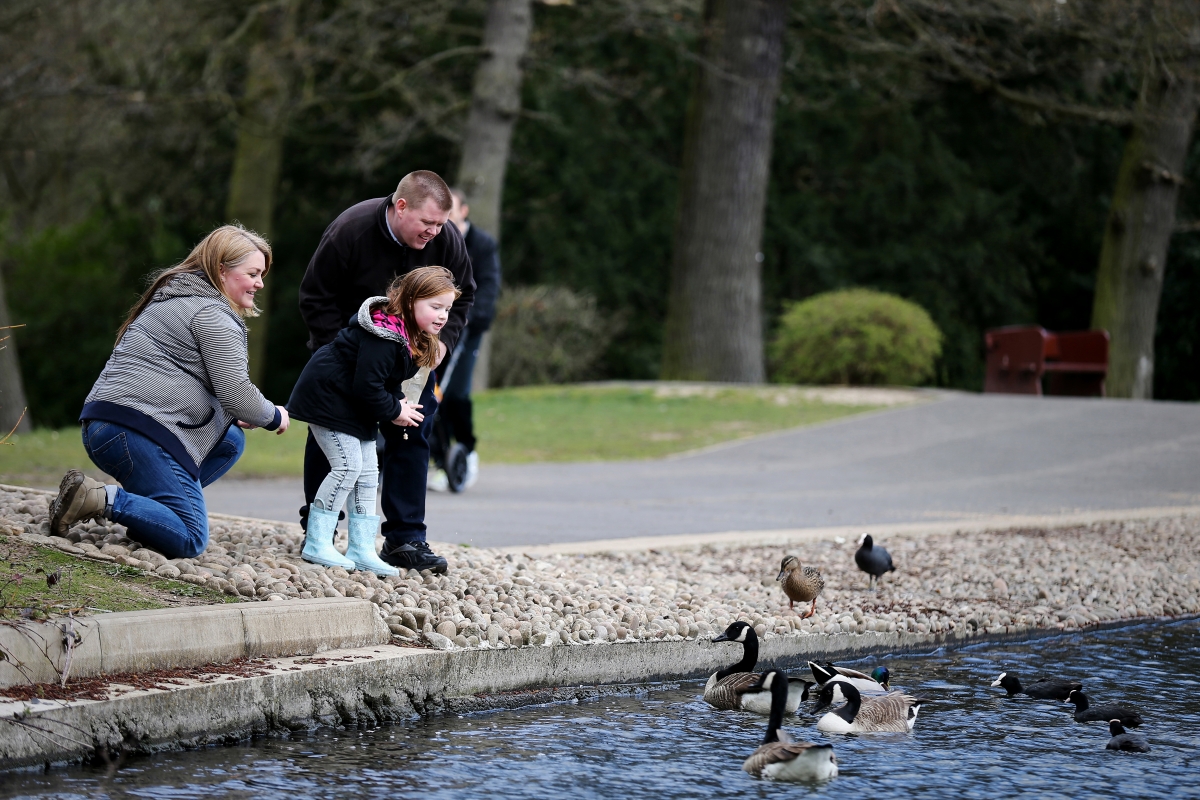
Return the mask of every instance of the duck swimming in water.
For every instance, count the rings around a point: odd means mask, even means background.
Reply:
[[[861,692],[872,693],[883,693],[889,691],[890,672],[886,666],[876,666],[869,675],[857,670],[838,666],[830,662],[823,664],[809,661],[808,666],[818,686],[822,687],[830,681],[842,680],[856,686]]]
[[[1146,740],[1139,735],[1126,732],[1120,720],[1114,718],[1109,724],[1111,738],[1107,744],[1105,749],[1132,752],[1149,752],[1150,748]]]
[[[1082,683],[1054,678],[1036,680],[1027,686],[1023,686],[1017,674],[1009,672],[1002,672],[990,686],[1004,688],[1010,698],[1019,693],[1023,693],[1032,698],[1039,699],[1050,699],[1060,701],[1066,701],[1071,691],[1082,691]]]
[[[727,641],[741,643],[743,647],[743,657],[739,662],[710,676],[703,693],[704,700],[718,710],[744,710],[765,715],[770,714],[771,702],[771,693],[751,688],[760,680],[760,675],[752,671],[757,663],[759,644],[758,637],[753,627],[743,621],[735,621],[723,633],[711,640],[715,643]],[[787,710],[793,714],[807,695],[807,688],[802,681],[794,681],[789,684]]]
[[[832,703],[835,687],[846,696],[846,704],[827,713],[818,720],[817,729],[824,732],[837,733],[894,732],[905,733],[911,731],[915,724],[922,700],[900,692],[895,692],[875,697],[862,697],[857,688],[851,684],[829,683],[818,694],[819,707]]]
[[[787,704],[790,684],[786,674],[779,670],[772,669],[764,673],[752,688],[755,691],[768,693],[771,697],[771,708],[768,725],[763,742],[743,763],[743,770],[754,777],[783,781],[808,781],[827,780],[838,775],[837,759],[831,744],[820,745],[804,741],[793,741],[789,735],[780,729],[783,713]]]
[[[1106,704],[1094,707],[1090,706],[1088,698],[1081,690],[1073,690],[1068,694],[1067,701],[1075,705],[1074,719],[1079,722],[1119,720],[1123,726],[1134,728],[1138,727],[1143,723],[1143,719],[1137,710],[1118,704]]]

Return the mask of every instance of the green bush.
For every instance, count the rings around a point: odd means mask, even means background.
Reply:
[[[489,385],[497,388],[514,386],[565,383],[596,377],[598,361],[616,333],[617,324],[599,313],[594,297],[559,287],[532,286],[505,289],[499,299],[492,331],[492,347],[489,366]]]
[[[6,243],[0,254],[11,318],[24,326],[14,331],[31,418],[36,426],[56,428],[75,424],[86,397],[112,351],[116,330],[143,289],[146,274],[187,253],[182,243],[163,232],[157,221],[117,209],[100,207],[81,222],[34,231],[20,241]]]
[[[774,380],[785,383],[868,385],[917,385],[933,377],[935,362],[941,353],[942,335],[924,308],[899,297],[867,289],[851,289],[821,294],[788,306],[781,318],[777,335],[769,349]]]

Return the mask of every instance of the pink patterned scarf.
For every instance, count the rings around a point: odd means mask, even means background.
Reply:
[[[404,322],[400,317],[386,313],[382,307],[378,307],[372,310],[371,318],[374,325],[391,331],[400,335],[407,344],[409,340],[405,330]]]

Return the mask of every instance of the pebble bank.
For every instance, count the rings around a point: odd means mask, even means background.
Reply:
[[[1102,523],[1069,528],[876,538],[891,551],[898,571],[885,575],[878,591],[867,589],[867,577],[854,566],[855,541],[809,541],[788,547],[726,544],[633,553],[531,556],[500,550],[441,546],[450,568],[447,576],[415,573],[389,578],[309,564],[299,558],[304,536],[297,525],[213,516],[209,549],[195,559],[169,559],[130,540],[116,523],[81,523],[50,544],[78,557],[119,563],[254,601],[286,602],[298,598],[345,596],[372,600],[396,637],[440,649],[563,646],[711,637],[736,619],[749,620],[761,637],[870,632],[954,633],[959,636],[1076,628],[1138,617],[1173,617],[1200,613],[1200,516]],[[0,533],[48,536],[48,493],[5,486],[0,489]],[[801,620],[799,608],[793,612],[775,579],[782,557],[791,554],[821,569],[826,583],[813,618]]]

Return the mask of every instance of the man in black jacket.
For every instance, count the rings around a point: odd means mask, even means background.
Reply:
[[[442,356],[458,342],[474,298],[475,288],[471,264],[462,236],[454,225],[446,225],[452,204],[449,188],[435,172],[417,171],[404,176],[392,196],[364,201],[346,210],[327,227],[298,289],[300,312],[310,332],[309,348],[313,351],[333,340],[367,297],[383,295],[393,278],[421,266],[443,266],[450,270],[461,292],[440,335]],[[382,470],[381,502],[385,520],[381,527],[386,541],[380,557],[403,569],[446,571],[447,561],[431,551],[426,542],[425,499],[429,452],[428,434],[438,405],[430,379],[419,396],[425,422],[416,432],[390,424],[380,425],[385,441]],[[330,467],[311,434],[306,444],[304,474],[305,507],[301,509],[302,525],[306,522],[308,507]]]
[[[439,409],[439,414],[448,431],[467,451],[467,468],[461,489],[469,488],[478,478],[478,457],[474,432],[471,387],[472,375],[484,334],[492,323],[501,281],[501,269],[497,242],[492,236],[469,221],[469,208],[464,192],[451,188],[453,205],[448,219],[462,233],[471,262],[476,285],[474,303],[469,312],[467,328],[458,345],[458,355],[448,381],[442,385],[443,396]],[[440,491],[448,489],[448,478],[440,469],[430,482],[430,488]]]

